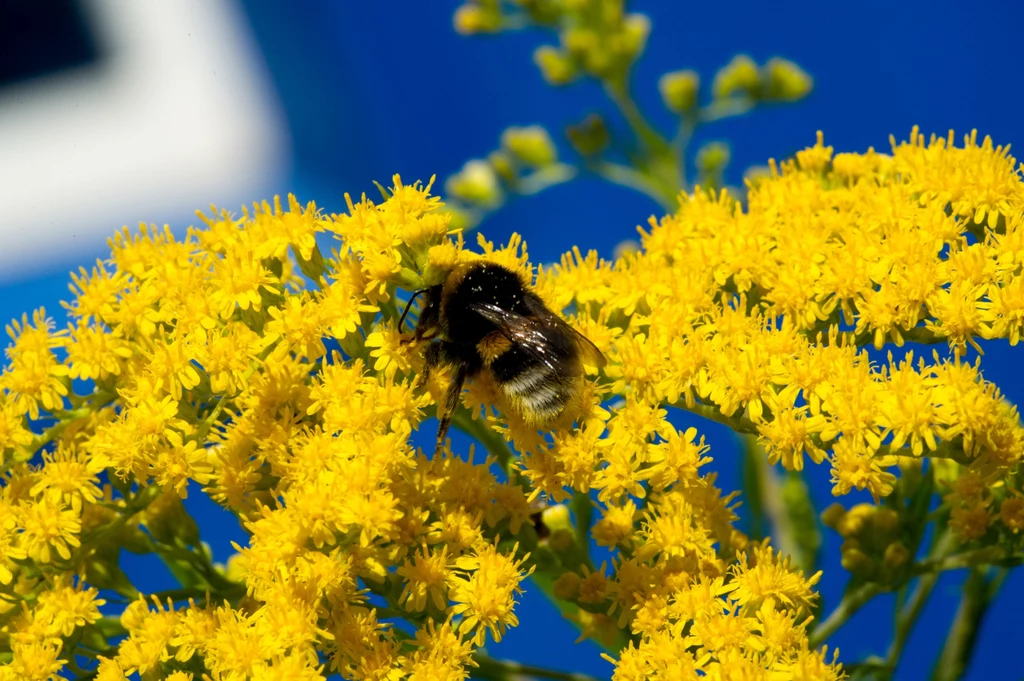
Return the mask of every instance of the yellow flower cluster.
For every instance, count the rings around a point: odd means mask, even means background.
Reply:
[[[110,260],[73,276],[70,328],[57,333],[42,311],[12,324],[1,386],[0,615],[1,679],[49,679],[66,672],[112,681],[136,675],[179,681],[257,679],[463,679],[483,660],[477,649],[519,623],[513,606],[531,574],[610,655],[617,680],[725,678],[831,680],[843,677],[836,659],[808,643],[818,575],[804,576],[783,555],[735,530],[734,495],[717,490],[703,438],[668,422],[668,409],[686,408],[758,436],[772,461],[793,469],[830,459],[837,496],[858,488],[885,497],[900,456],[942,461],[942,481],[964,517],[952,524],[969,538],[998,522],[1015,535],[1024,525],[1024,508],[1012,475],[1024,442],[1018,414],[962,355],[977,338],[1019,340],[1024,321],[1024,189],[1012,158],[989,142],[923,141],[916,132],[890,154],[838,154],[820,142],[751,187],[746,210],[728,196],[684,195],[680,210],[643,231],[643,250],[609,263],[577,251],[536,275],[536,290],[554,310],[573,309],[572,322],[608,356],[608,366],[588,382],[579,419],[542,434],[496,408],[495,387],[485,378],[470,385],[454,423],[477,438],[490,455],[476,464],[472,451],[426,456],[409,442],[443,390],[442,371],[426,387],[416,383],[423,348],[405,342],[398,326],[400,293],[440,283],[458,263],[483,258],[534,275],[518,236],[502,249],[480,238],[480,253],[466,250],[428,186],[395,184],[381,203],[349,201],[347,214],[325,216],[312,204],[259,204],[238,218],[216,209],[179,241],[165,228],[115,235]],[[180,499],[199,488],[241,519],[250,538],[226,566],[214,565]],[[121,548],[160,557],[183,588],[141,595],[117,564]],[[875,366],[863,344],[948,341],[952,359],[893,359]],[[572,496],[578,522],[592,492],[601,517],[589,529],[597,543],[615,551],[612,571],[592,565],[582,526],[558,503]],[[318,232],[335,235],[340,246],[326,259],[316,244]],[[91,392],[79,395],[72,379],[92,380]]]

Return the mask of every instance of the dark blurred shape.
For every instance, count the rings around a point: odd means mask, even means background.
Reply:
[[[73,0],[0,0],[0,87],[13,83],[96,62],[100,56],[95,38],[85,18],[80,2]]]

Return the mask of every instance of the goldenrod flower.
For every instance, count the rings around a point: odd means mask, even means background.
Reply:
[[[292,198],[257,204],[237,218],[217,209],[181,241],[166,228],[119,232],[111,241],[112,260],[73,275],[70,328],[56,334],[42,310],[13,323],[0,388],[3,492],[0,496],[0,584],[18,606],[0,606],[0,636],[11,659],[0,678],[50,678],[96,642],[100,587],[134,595],[116,561],[121,547],[165,555],[187,587],[211,592],[207,604],[135,601],[120,615],[127,639],[110,642],[95,671],[101,681],[162,674],[183,681],[198,668],[213,681],[283,678],[465,679],[477,649],[517,625],[516,600],[536,570],[583,632],[616,651],[614,679],[840,679],[841,667],[809,642],[819,574],[802,574],[791,558],[736,529],[737,493],[717,487],[702,429],[674,427],[676,410],[690,410],[755,438],[769,460],[794,470],[828,461],[835,496],[866,490],[876,501],[933,474],[953,536],[979,550],[1020,537],[1024,519],[1017,469],[1024,454],[1024,427],[980,363],[963,360],[978,339],[1019,341],[1023,327],[1024,192],[1015,160],[989,141],[924,140],[917,131],[890,153],[836,154],[822,139],[750,184],[745,205],[725,192],[683,194],[677,211],[641,229],[641,246],[609,262],[576,248],[551,267],[534,267],[518,234],[503,246],[480,237],[469,249],[426,184],[395,182],[380,203],[349,198],[347,213],[328,217]],[[609,360],[604,368],[588,367],[577,418],[542,430],[505,409],[494,383],[481,376],[463,395],[455,423],[473,432],[488,452],[418,452],[412,442],[447,379],[443,370],[421,385],[422,347],[403,342],[396,301],[479,259],[499,263],[536,282],[537,295],[596,344]],[[824,514],[844,539],[843,564],[859,578],[893,587],[914,558],[906,510],[868,504]],[[598,51],[589,26],[566,31],[568,42],[544,58],[550,77],[607,72],[643,46],[645,20],[624,14],[606,27],[616,47]],[[214,565],[180,499],[193,485],[238,515],[248,536],[225,567]],[[761,70],[742,58],[721,72],[719,97],[794,96],[804,85],[783,61]],[[873,362],[865,345],[942,342],[951,350]],[[512,135],[503,162],[544,165],[551,151]],[[560,500],[583,518],[592,493],[598,519],[585,537]],[[584,549],[591,539],[615,554],[595,571]],[[323,230],[340,239],[331,257],[321,256],[314,237]],[[96,381],[88,396],[72,392],[72,377]]]
[[[45,498],[34,503],[26,504],[18,508],[18,523],[22,530],[18,540],[19,547],[30,558],[41,563],[50,563],[56,555],[67,562],[71,557],[71,549],[80,546],[79,532],[80,528],[79,514],[69,508],[64,507],[58,501]]]
[[[397,571],[406,581],[401,600],[406,607],[413,611],[422,611],[426,605],[428,596],[436,609],[444,611],[447,605],[448,582],[452,565],[447,546],[443,546],[437,551],[430,551],[424,546],[401,566]]]
[[[524,569],[523,564],[528,556],[518,559],[499,553],[493,545],[485,544],[477,547],[473,554],[461,557],[456,560],[457,573],[450,579],[451,599],[455,604],[451,609],[452,614],[463,616],[458,631],[470,633],[475,632],[473,639],[475,645],[482,645],[488,631],[495,642],[500,641],[507,627],[518,625],[518,619],[513,612],[514,596],[522,591],[518,585],[532,572],[532,568]],[[515,555],[518,545],[511,551]]]
[[[52,321],[46,318],[44,309],[39,309],[33,315],[33,325],[29,324],[28,315],[24,314],[20,323],[16,320],[7,325],[6,330],[13,342],[13,346],[8,347],[5,354],[10,363],[0,376],[0,386],[7,394],[8,400],[22,413],[27,413],[33,419],[39,419],[39,406],[51,412],[63,408],[63,399],[69,393],[61,378],[69,374],[69,368],[58,361],[52,349],[60,346],[61,341],[51,333],[53,325]]]

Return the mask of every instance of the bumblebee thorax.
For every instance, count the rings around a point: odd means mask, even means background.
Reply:
[[[450,340],[459,343],[477,345],[489,334],[496,330],[493,324],[471,309],[473,305],[485,304],[521,314],[530,314],[524,303],[528,290],[519,274],[499,264],[483,261],[477,261],[458,266],[448,277],[443,286],[441,298],[442,302],[441,316],[443,325]]]

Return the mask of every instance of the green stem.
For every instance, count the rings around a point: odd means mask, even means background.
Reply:
[[[887,654],[885,667],[882,673],[882,678],[887,679],[891,678],[898,664],[901,655],[912,629],[932,592],[939,576],[938,572],[922,576],[905,606],[901,608],[897,616],[895,636]]]
[[[200,444],[204,443],[206,437],[225,407],[227,402],[232,399],[222,395],[211,413],[200,425],[194,437]],[[243,383],[247,383],[258,369],[262,366],[267,357],[272,353],[279,343],[279,341],[275,341],[262,350],[247,370],[243,376]]]
[[[579,168],[568,164],[558,162],[548,167],[543,168],[516,180],[509,186],[508,198],[532,196],[557,185],[569,182],[576,178],[579,174]],[[465,216],[468,222],[464,230],[472,229],[489,216],[503,207],[507,202],[503,201],[493,205],[469,205],[458,203],[458,208]],[[449,198],[448,202],[453,205],[457,204]]]
[[[670,145],[653,127],[642,115],[629,93],[629,83],[628,74],[611,81],[604,82],[606,92],[627,122],[642,146],[652,154],[660,154],[669,149]]]
[[[1006,569],[999,569],[991,580],[986,577],[987,570],[980,568],[973,568],[968,576],[961,601],[933,673],[933,681],[954,681],[960,678],[967,668],[973,653],[980,629],[980,625],[989,606],[999,591],[1008,572]]]
[[[975,568],[997,564],[1003,564],[1009,556],[1005,547],[991,546],[983,548],[924,560],[915,564],[911,570],[916,574],[920,574],[936,572],[942,572],[964,568]],[[1019,556],[1013,556],[1013,561],[1019,564],[1021,559]]]
[[[667,198],[663,192],[651,182],[648,176],[632,167],[602,160],[585,160],[585,168],[609,182],[632,189],[649,197],[666,210],[676,209],[675,196]]]
[[[629,92],[629,77],[628,72],[611,80],[604,81],[605,90],[629,125],[639,144],[641,155],[639,164],[641,175],[646,178],[646,184],[652,185],[657,195],[656,200],[669,211],[675,209],[678,193],[686,186],[682,178],[680,158],[675,149],[643,116]]]
[[[500,434],[490,428],[482,418],[474,419],[467,410],[460,408],[455,414],[451,423],[458,429],[475,438],[490,454],[494,456],[501,468],[511,481],[519,474],[513,470],[513,463],[516,457],[508,444]]]
[[[713,102],[699,111],[698,116],[699,122],[706,123],[717,121],[726,118],[741,115],[746,113],[753,109],[756,103],[753,99],[744,97],[742,98],[732,98]]]
[[[856,612],[874,597],[883,591],[880,585],[873,583],[867,583],[847,593],[841,602],[831,614],[816,627],[812,631],[810,638],[810,648],[817,648],[824,644],[828,638],[844,625]]]
[[[875,453],[875,458],[893,455],[916,458],[948,459],[965,466],[970,466],[972,459],[963,451],[962,446],[949,441],[939,442],[935,450],[930,450],[925,446],[920,458],[912,453],[909,443],[895,449],[888,444],[880,447]]]
[[[206,601],[209,597],[209,602],[216,602],[224,599],[217,596],[222,596],[228,600],[232,600],[238,597],[246,591],[244,585],[239,585],[239,593],[233,594],[223,594],[210,588],[206,588],[190,587],[166,590],[147,594],[147,598],[155,598],[163,602],[169,599],[174,602],[188,600]]]
[[[698,115],[694,112],[684,113],[681,118],[677,133],[671,143],[675,155],[678,168],[680,187],[683,190],[689,190],[688,183],[686,177],[687,172],[686,155],[688,147],[698,123]]]
[[[526,665],[510,660],[498,660],[483,654],[476,654],[473,659],[478,665],[477,669],[473,671],[472,676],[476,678],[487,679],[494,681],[512,681],[526,677],[530,677],[563,681],[601,681],[595,677],[581,673],[563,672],[530,665]]]
[[[133,518],[139,513],[145,510],[157,497],[161,491],[159,486],[154,485],[142,489],[130,500],[117,518],[108,523],[93,530],[86,535],[80,545],[72,554],[71,558],[68,562],[68,566],[78,566],[94,547],[105,537],[120,530]]]
[[[116,395],[106,391],[101,391],[93,394],[90,401],[82,407],[60,413],[60,420],[52,426],[34,437],[29,446],[29,451],[36,452],[41,448],[61,435],[66,428],[79,419],[88,417],[106,406],[115,399]]]
[[[894,639],[887,653],[885,669],[881,672],[881,678],[890,679],[895,672],[899,662],[900,657],[912,630],[938,580],[940,573],[935,572],[921,576],[912,594],[906,604],[899,608],[897,614]],[[953,535],[947,531],[937,537],[930,552],[930,557],[942,556],[954,542]]]
[[[540,169],[519,179],[514,186],[515,192],[521,196],[530,196],[552,187],[575,179],[578,174],[578,169],[574,166],[558,162]]]
[[[698,402],[691,407],[681,400],[671,405],[677,408],[682,409],[727,426],[739,433],[743,433],[757,435],[759,432],[755,423],[749,419],[743,416],[727,416],[723,414],[717,406],[704,404]]]

